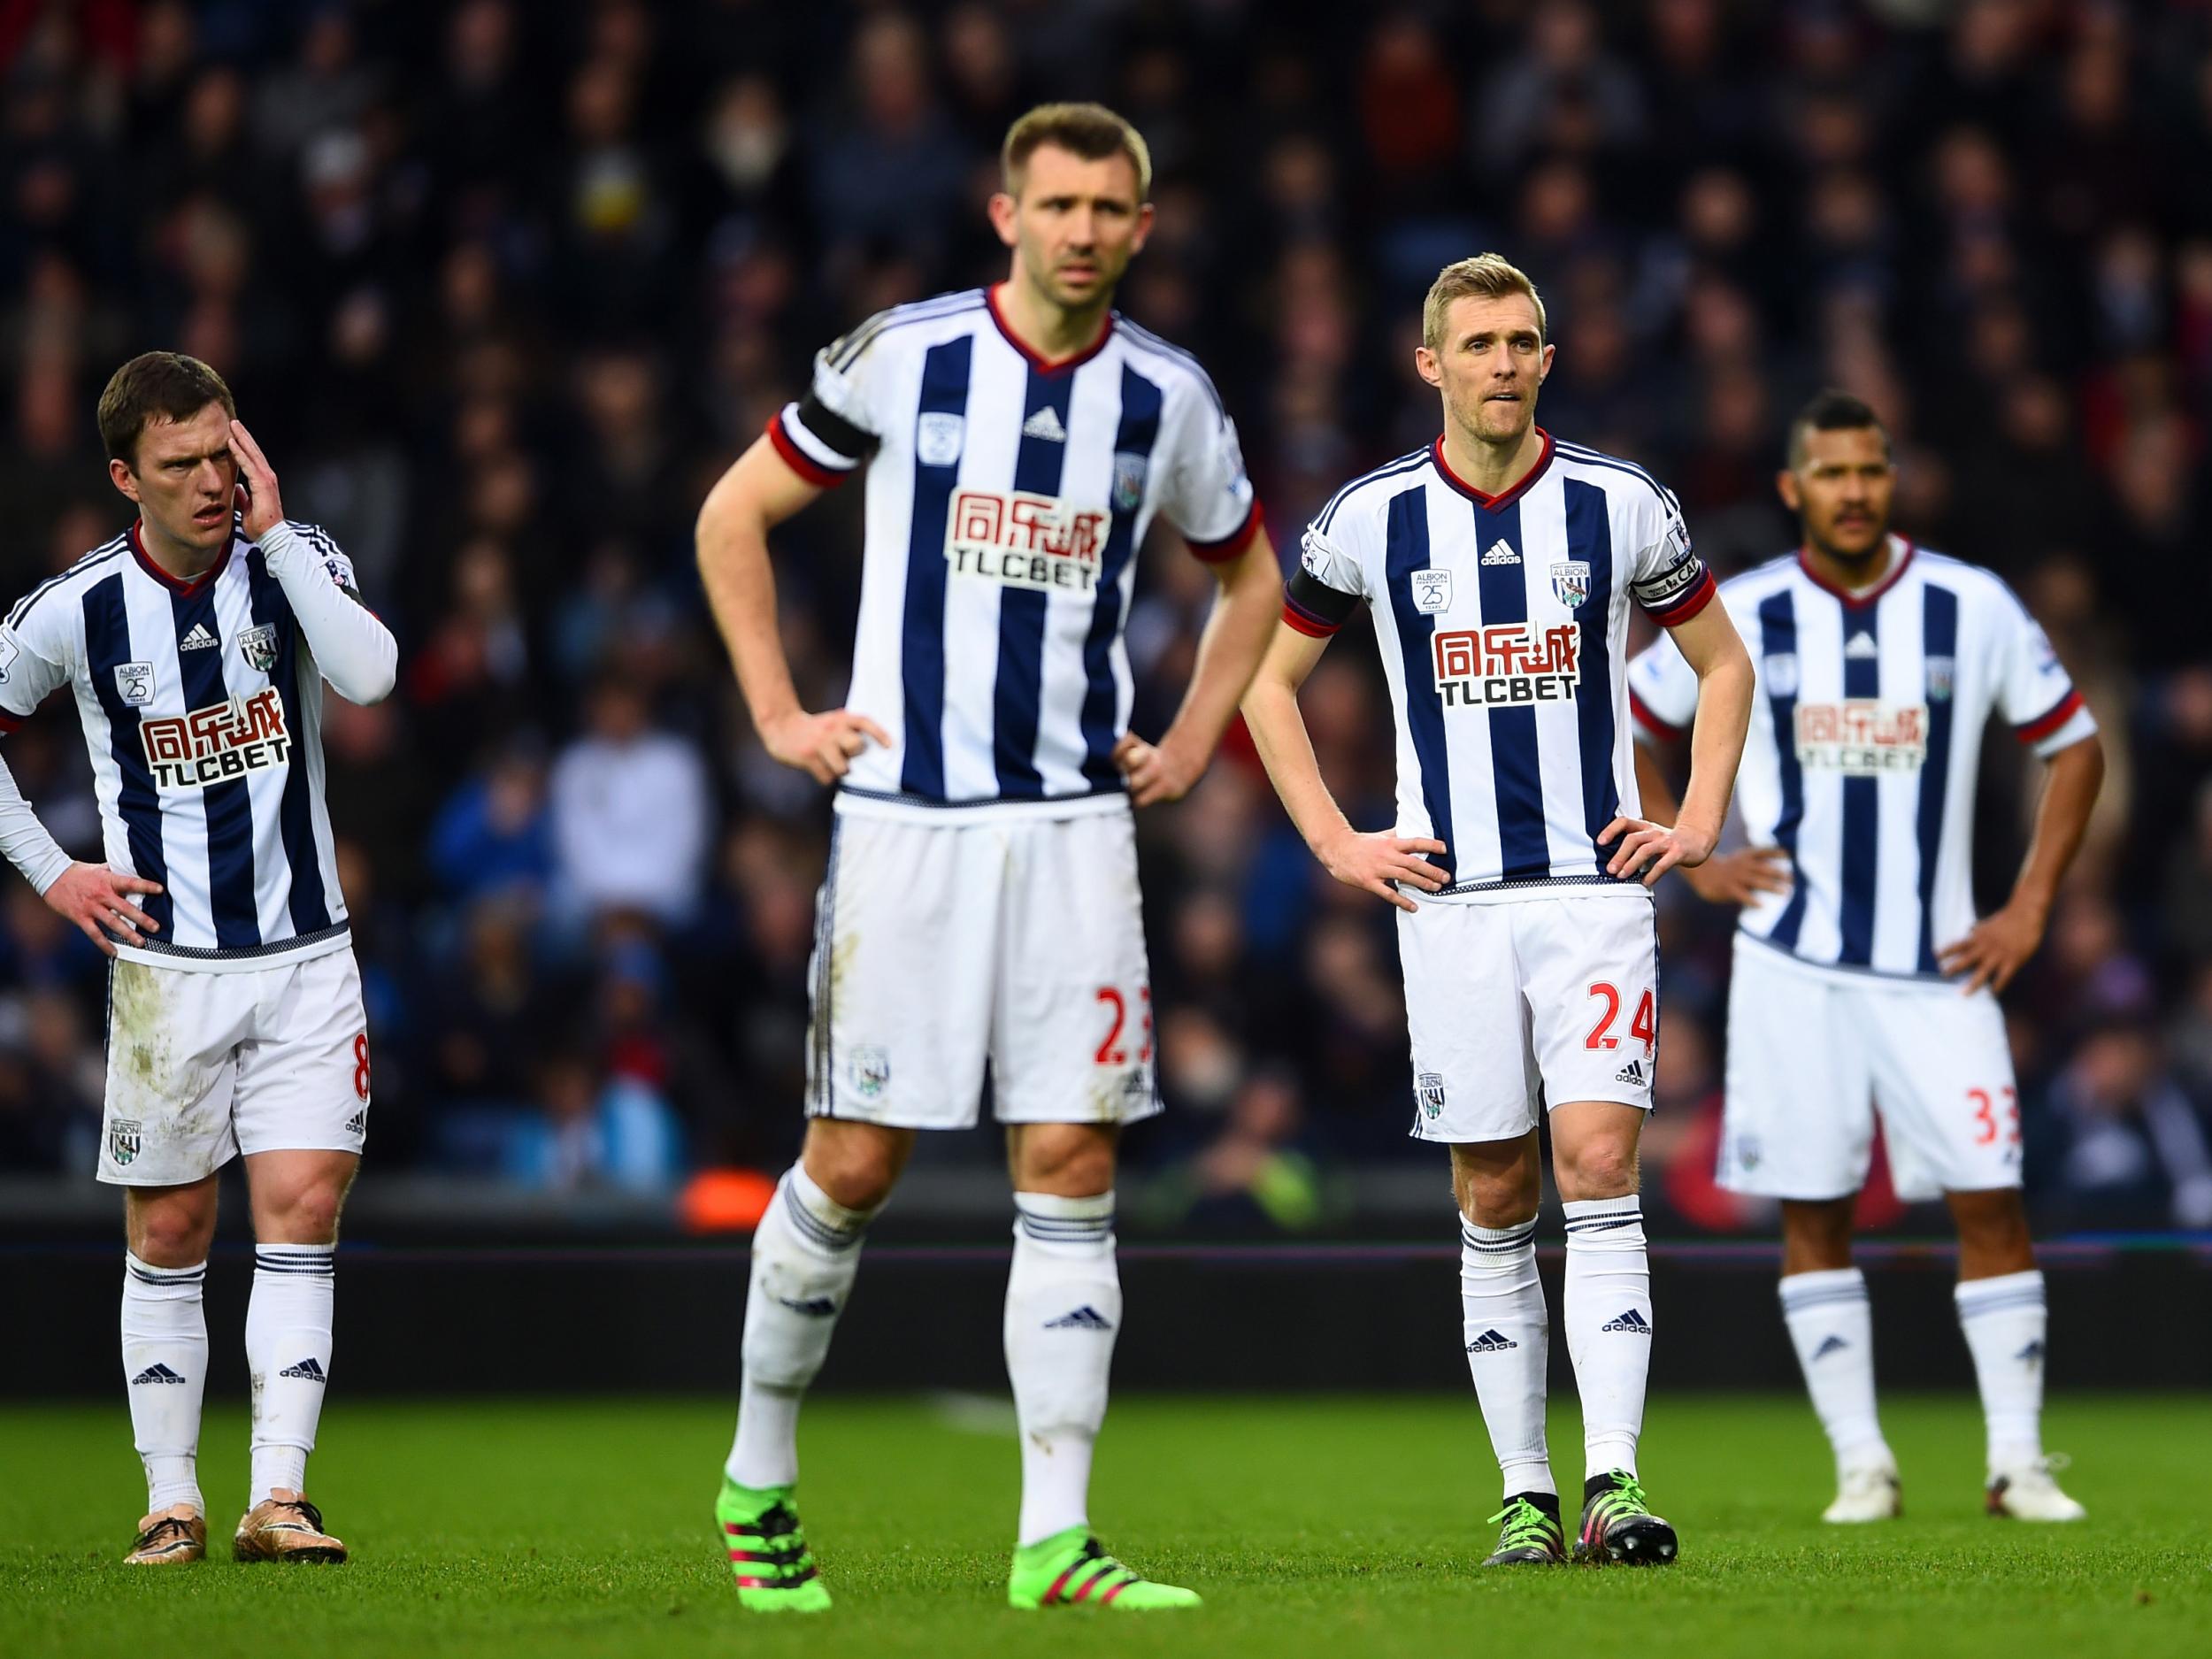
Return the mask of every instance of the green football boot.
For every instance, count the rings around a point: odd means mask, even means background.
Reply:
[[[1579,1532],[1573,1553],[1575,1560],[1633,1565],[1664,1565],[1673,1563],[1678,1553],[1678,1537],[1671,1525],[1650,1511],[1647,1498],[1635,1474],[1617,1470],[1587,1480]]]
[[[741,1486],[725,1477],[716,1508],[718,1541],[727,1553],[742,1606],[756,1612],[819,1612],[830,1609],[833,1602],[808,1548],[795,1503],[795,1487],[756,1489]]]
[[[1491,1524],[1502,1524],[1497,1548],[1482,1564],[1486,1567],[1517,1564],[1562,1564],[1569,1560],[1555,1494],[1523,1494],[1508,1500],[1502,1511],[1488,1518]]]
[[[1016,1551],[1009,1586],[1009,1605],[1025,1610],[1052,1607],[1102,1608],[1120,1610],[1152,1610],[1200,1607],[1202,1599],[1192,1590],[1148,1580],[1104,1551],[1085,1526],[1076,1526]]]

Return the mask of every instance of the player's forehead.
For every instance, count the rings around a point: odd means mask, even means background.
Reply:
[[[1801,436],[1802,467],[1808,471],[1856,470],[1870,467],[1887,469],[1891,459],[1886,442],[1880,429],[1870,426],[1830,429],[1808,428]]]
[[[1048,139],[1031,152],[1022,170],[1021,196],[1032,199],[1066,197],[1117,201],[1133,209],[1138,204],[1138,178],[1135,165],[1126,154],[1118,150],[1097,159],[1087,158]]]
[[[157,413],[149,417],[139,435],[136,449],[141,465],[211,455],[227,448],[229,442],[228,416],[220,403],[211,402],[180,421]]]
[[[1447,308],[1443,334],[1446,341],[1454,343],[1472,338],[1509,336],[1519,334],[1540,335],[1540,326],[1533,303],[1524,294],[1511,293],[1502,296],[1461,296],[1450,301]]]

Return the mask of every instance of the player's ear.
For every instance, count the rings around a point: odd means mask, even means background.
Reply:
[[[993,193],[987,204],[987,213],[993,227],[1003,245],[1012,249],[1018,242],[1017,225],[1018,205],[1016,198],[1005,191]]]
[[[1415,367],[1421,379],[1433,388],[1440,388],[1442,381],[1440,367],[1437,355],[1425,345],[1417,346],[1414,355]]]
[[[1135,227],[1131,244],[1132,253],[1141,252],[1145,245],[1155,223],[1156,212],[1152,202],[1141,203],[1137,210]]]
[[[1555,344],[1546,343],[1542,348],[1540,363],[1540,384],[1548,378],[1553,365],[1556,348]]]
[[[140,500],[138,483],[134,473],[127,464],[119,458],[110,457],[109,471],[111,482],[119,492],[134,503]]]
[[[1797,480],[1792,470],[1786,468],[1777,472],[1776,487],[1779,496],[1785,506],[1793,513],[1801,510],[1802,500]]]

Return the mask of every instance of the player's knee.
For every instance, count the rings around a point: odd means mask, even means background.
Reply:
[[[1583,1200],[1621,1196],[1637,1191],[1639,1169],[1633,1141],[1599,1137],[1556,1152],[1556,1172],[1563,1198]]]
[[[890,1148],[870,1141],[841,1140],[826,1149],[810,1145],[804,1162],[805,1172],[831,1200],[850,1210],[874,1211],[888,1200],[897,1179],[901,1161]]]
[[[206,1258],[212,1229],[212,1214],[204,1212],[204,1207],[181,1197],[173,1197],[160,1202],[134,1206],[129,1217],[128,1233],[131,1250],[142,1261],[160,1267],[186,1267]]]
[[[309,1182],[283,1195],[276,1204],[267,1207],[266,1223],[272,1223],[280,1238],[267,1240],[306,1244],[331,1243],[335,1240],[346,1183],[336,1180]]]
[[[1014,1177],[1020,1190],[1078,1197],[1110,1193],[1115,1184],[1115,1145],[1110,1135],[1079,1131],[1048,1134],[1033,1125],[1021,1138],[1014,1160]]]

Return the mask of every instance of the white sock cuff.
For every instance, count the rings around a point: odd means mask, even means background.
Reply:
[[[1463,1216],[1459,1225],[1463,1256],[1480,1257],[1484,1262],[1500,1263],[1533,1255],[1536,1224],[1534,1217],[1525,1223],[1501,1228],[1490,1228],[1479,1225]]]
[[[836,1202],[808,1176],[802,1164],[795,1164],[786,1173],[778,1191],[787,1216],[802,1241],[821,1251],[839,1254],[857,1246],[876,1211],[853,1210]]]
[[[1566,1202],[1563,1205],[1568,1249],[1640,1249],[1646,1245],[1640,1195],[1633,1194],[1614,1198]]]
[[[1785,1276],[1779,1280],[1779,1298],[1786,1314],[1869,1301],[1863,1271],[1855,1266],[1839,1270],[1824,1270]]]
[[[206,1261],[182,1268],[160,1267],[146,1262],[127,1249],[127,1275],[140,1289],[138,1294],[165,1291],[173,1294],[196,1294],[204,1281]]]
[[[305,1278],[331,1278],[334,1273],[334,1243],[319,1244],[257,1244],[255,1254],[256,1277],[267,1273]]]
[[[1954,1291],[1960,1319],[1970,1320],[1991,1314],[2027,1309],[2042,1310],[2045,1306],[2045,1280],[2039,1269],[1958,1283]]]
[[[1016,1213],[1014,1231],[1017,1240],[1085,1250],[1112,1248],[1116,1195],[1110,1188],[1104,1194],[1080,1197],[1021,1192],[1013,1194]]]

